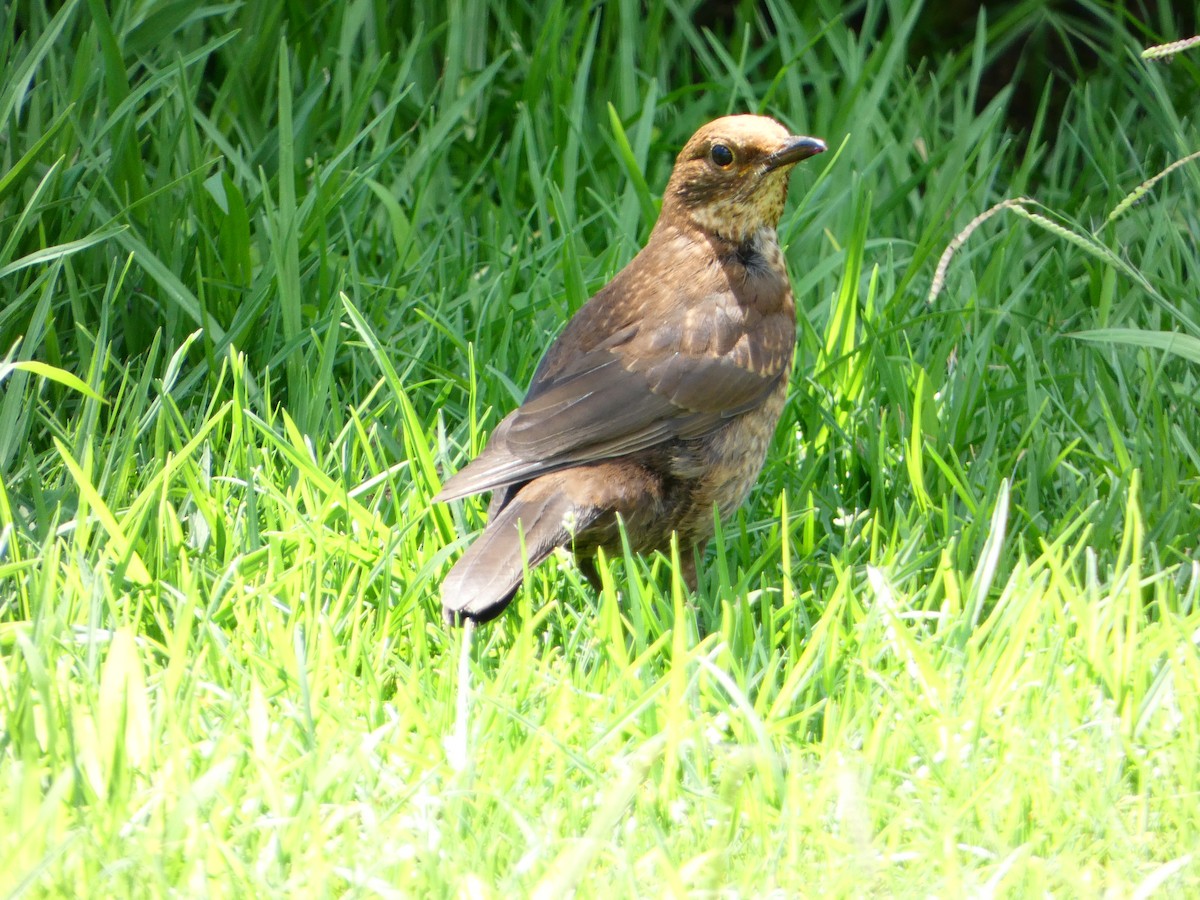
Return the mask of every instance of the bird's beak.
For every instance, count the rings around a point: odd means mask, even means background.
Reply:
[[[780,149],[768,156],[765,161],[765,171],[770,171],[793,164],[823,152],[827,149],[826,144],[821,140],[816,138],[803,136],[794,136],[789,138],[787,143]]]

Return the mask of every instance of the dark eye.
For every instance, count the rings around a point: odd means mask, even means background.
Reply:
[[[731,165],[734,160],[734,155],[731,149],[727,145],[720,143],[715,143],[710,150],[710,158],[718,167],[725,168]]]

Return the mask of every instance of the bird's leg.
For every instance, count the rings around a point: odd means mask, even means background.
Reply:
[[[602,583],[595,556],[586,556],[580,557],[576,556],[576,562],[580,571],[593,588],[598,594],[602,589]]]
[[[685,548],[681,548],[680,556],[679,573],[690,593],[695,594],[698,587],[697,561],[703,549],[696,545],[691,545]]]
[[[702,558],[703,548],[697,545],[690,545],[680,551],[679,575],[690,593],[696,593],[698,586],[698,560]],[[596,556],[576,556],[576,563],[581,573],[598,593],[603,589]]]

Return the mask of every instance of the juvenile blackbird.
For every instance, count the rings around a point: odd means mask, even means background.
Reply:
[[[695,556],[713,535],[713,506],[725,518],[743,502],[760,471],[785,400],[795,338],[795,308],[776,229],[784,208],[792,164],[826,150],[819,139],[792,135],[772,118],[741,114],[718,119],[697,130],[677,158],[654,230],[638,255],[575,314],[541,360],[523,403],[499,423],[484,450],[444,485],[436,502],[493,490],[488,525],[449,572],[442,585],[443,612],[448,622],[487,621],[503,611],[530,570],[560,546],[570,546],[595,584],[594,553],[602,546],[608,554],[621,552],[618,517],[635,552],[669,549],[672,531],[678,533],[683,578],[693,591],[697,585]]]

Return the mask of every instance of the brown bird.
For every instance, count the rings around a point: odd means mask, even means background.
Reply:
[[[571,546],[590,580],[597,583],[593,557],[598,548],[620,553],[619,519],[635,552],[669,549],[672,532],[678,534],[683,578],[696,590],[696,555],[713,535],[713,506],[725,518],[742,503],[759,474],[785,401],[795,338],[795,308],[776,229],[784,208],[792,164],[826,150],[819,139],[791,135],[775,120],[750,114],[720,118],[700,128],[680,152],[664,194],[660,216],[643,250],[575,314],[541,360],[522,405],[500,422],[482,453],[447,482],[434,501],[445,501],[493,490],[487,527],[449,572],[442,585],[443,610],[448,622],[490,620],[509,604],[525,574],[560,546]]]

